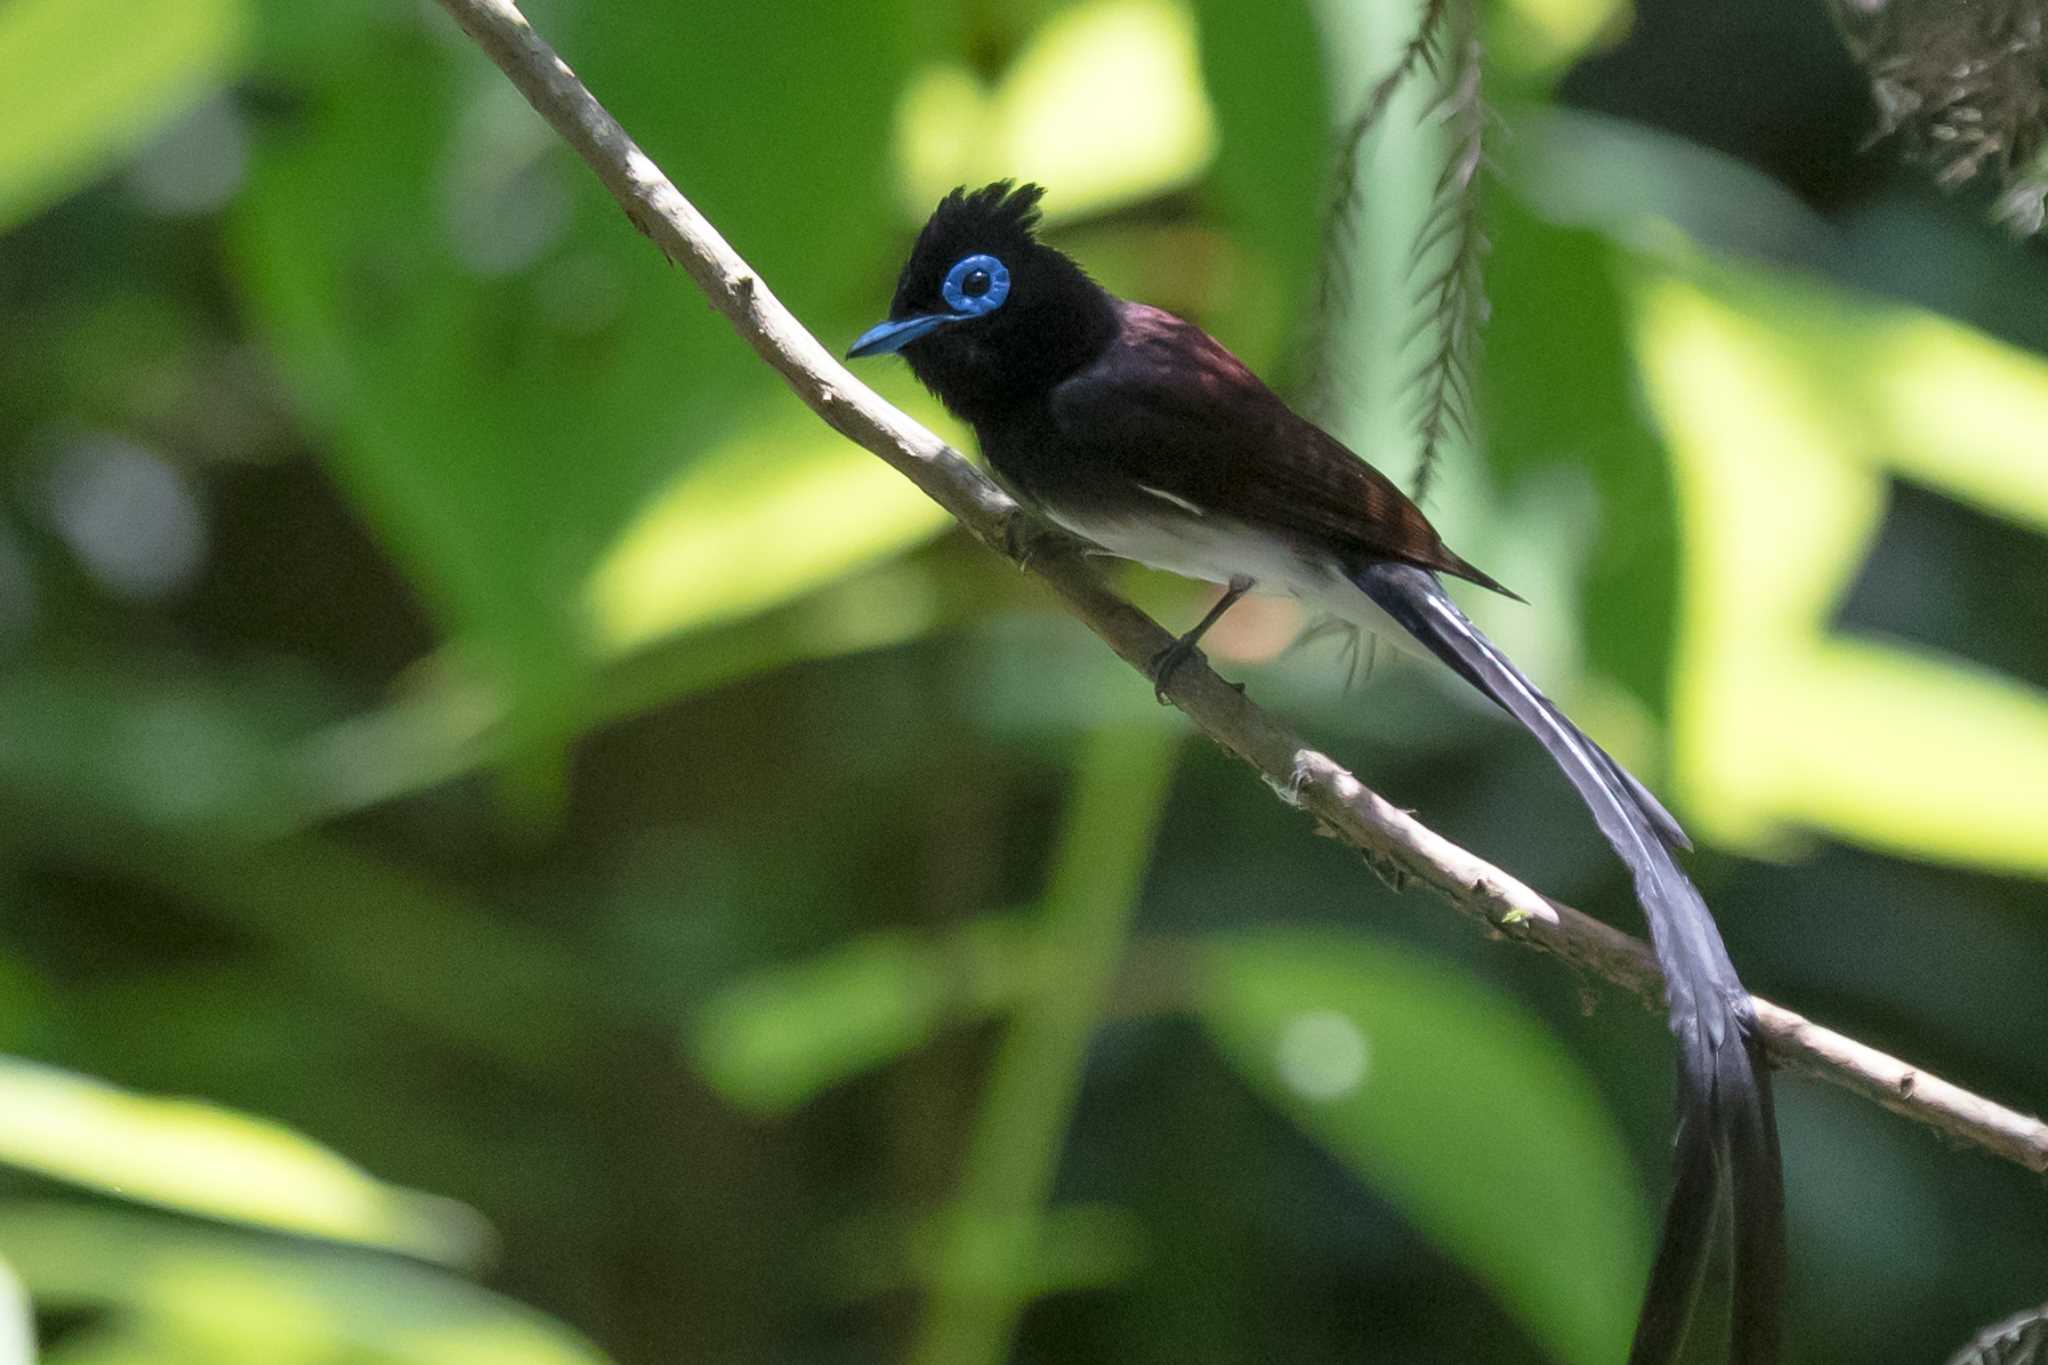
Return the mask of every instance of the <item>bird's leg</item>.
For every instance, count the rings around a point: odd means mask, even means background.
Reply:
[[[1189,659],[1199,653],[1198,642],[1226,611],[1255,586],[1252,578],[1240,575],[1231,578],[1224,594],[1198,624],[1151,658],[1150,672],[1155,685],[1155,695],[1160,704],[1167,704],[1166,686],[1173,672]]]

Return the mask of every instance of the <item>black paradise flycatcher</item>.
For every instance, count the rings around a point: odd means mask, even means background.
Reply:
[[[1111,554],[1227,587],[1217,607],[1154,662],[1158,683],[1193,653],[1202,634],[1248,591],[1287,595],[1412,651],[1427,651],[1521,722],[1554,758],[1631,874],[1667,984],[1670,1027],[1678,1042],[1676,1176],[1630,1357],[1631,1365],[1666,1365],[1677,1358],[1725,1194],[1733,1209],[1734,1283],[1730,1362],[1768,1365],[1776,1356],[1785,1257],[1782,1178],[1768,1075],[1756,1019],[1706,905],[1673,856],[1691,843],[1659,801],[1570,721],[1477,630],[1439,584],[1441,572],[1514,596],[1447,548],[1417,506],[1382,474],[1293,410],[1210,335],[1171,314],[1109,295],[1069,258],[1035,238],[1041,187],[1002,182],[946,196],[923,229],[902,272],[888,318],[857,339],[849,358],[901,352],[920,381],[974,430],[989,465],[1021,499]]]

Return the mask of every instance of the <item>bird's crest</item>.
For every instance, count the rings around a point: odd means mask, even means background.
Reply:
[[[1036,244],[1035,231],[1041,219],[1039,204],[1046,191],[1038,184],[1000,180],[976,189],[957,187],[941,200],[918,237],[911,256],[912,262],[942,268],[967,251],[1021,252]]]
[[[957,187],[941,200],[927,225],[925,233],[993,233],[1005,238],[1035,240],[1035,230],[1041,219],[1040,203],[1046,191],[1036,183],[1019,184],[1006,178],[970,191],[965,186]]]

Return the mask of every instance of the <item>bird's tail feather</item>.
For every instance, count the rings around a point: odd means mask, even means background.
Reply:
[[[1630,870],[1666,980],[1671,1028],[1678,1042],[1678,1127],[1675,1145],[1676,1175],[1629,1365],[1665,1365],[1676,1358],[1691,1304],[1713,1241],[1715,1212],[1724,1188],[1732,1200],[1735,1259],[1730,1358],[1734,1365],[1766,1365],[1775,1358],[1784,1270],[1782,1178],[1768,1077],[1752,1008],[1701,896],[1674,860],[1673,848],[1690,847],[1676,823],[1655,798],[1571,722],[1480,633],[1427,570],[1383,560],[1357,569],[1352,580],[1379,608],[1437,657],[1515,717],[1540,741],[1582,797],[1607,841]]]

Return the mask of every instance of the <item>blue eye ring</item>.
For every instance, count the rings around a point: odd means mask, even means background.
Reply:
[[[1010,274],[1001,261],[987,254],[972,254],[956,262],[947,274],[940,290],[945,303],[957,316],[970,317],[986,315],[1001,307],[1010,289]]]

